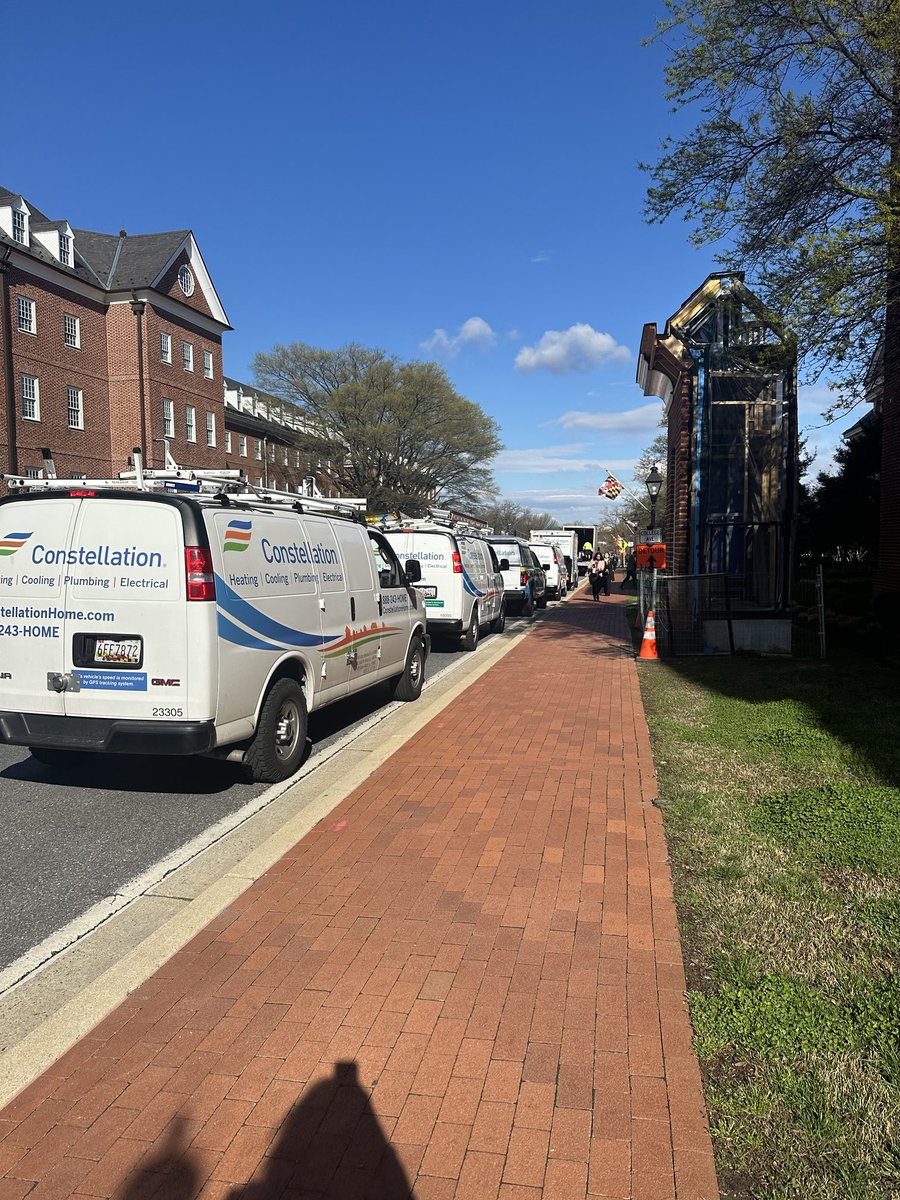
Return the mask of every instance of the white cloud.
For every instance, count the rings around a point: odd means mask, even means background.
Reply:
[[[515,363],[517,371],[524,373],[545,369],[554,375],[594,369],[608,362],[625,362],[631,359],[631,353],[625,346],[619,345],[611,335],[595,330],[589,324],[581,323],[570,326],[566,331],[547,330],[535,346],[522,348],[516,357]]]
[[[498,472],[531,474],[536,475],[557,473],[586,472],[600,473],[604,479],[607,470],[629,472],[633,465],[634,459],[600,461],[586,456],[586,445],[574,443],[539,448],[507,449],[500,452],[493,461],[493,469]]]
[[[448,358],[454,358],[464,347],[472,345],[484,351],[496,343],[496,334],[490,325],[480,317],[474,316],[466,320],[459,328],[456,334],[452,335],[442,328],[436,329],[432,337],[420,343],[421,348]]]
[[[550,261],[551,255],[548,251],[540,250],[531,258],[531,262],[538,264]]]
[[[590,412],[570,409],[554,421],[567,429],[591,430],[622,434],[645,434],[654,432],[657,428],[662,414],[662,405],[657,401],[631,409],[617,412]]]

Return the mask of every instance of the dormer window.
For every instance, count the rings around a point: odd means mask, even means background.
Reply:
[[[59,234],[59,260],[62,265],[71,266],[71,236],[61,233]]]
[[[25,213],[18,209],[14,209],[12,214],[13,220],[13,236],[14,240],[24,245],[28,244],[27,218]]]

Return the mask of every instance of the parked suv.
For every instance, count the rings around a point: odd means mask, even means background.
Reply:
[[[493,546],[501,567],[504,568],[504,559],[507,565],[502,571],[507,610],[512,615],[532,616],[535,607],[544,608],[547,603],[545,574],[537,558],[528,543],[523,539],[511,536],[495,536],[488,539]]]

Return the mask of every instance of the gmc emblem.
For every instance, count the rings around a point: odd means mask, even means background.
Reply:
[[[161,687],[177,687],[181,685],[180,679],[176,678],[154,678],[150,681],[152,686]]]

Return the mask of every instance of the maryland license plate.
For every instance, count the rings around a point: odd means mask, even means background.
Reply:
[[[100,663],[114,663],[130,665],[136,665],[140,663],[142,646],[140,637],[135,639],[98,639],[95,646],[94,661]]]

